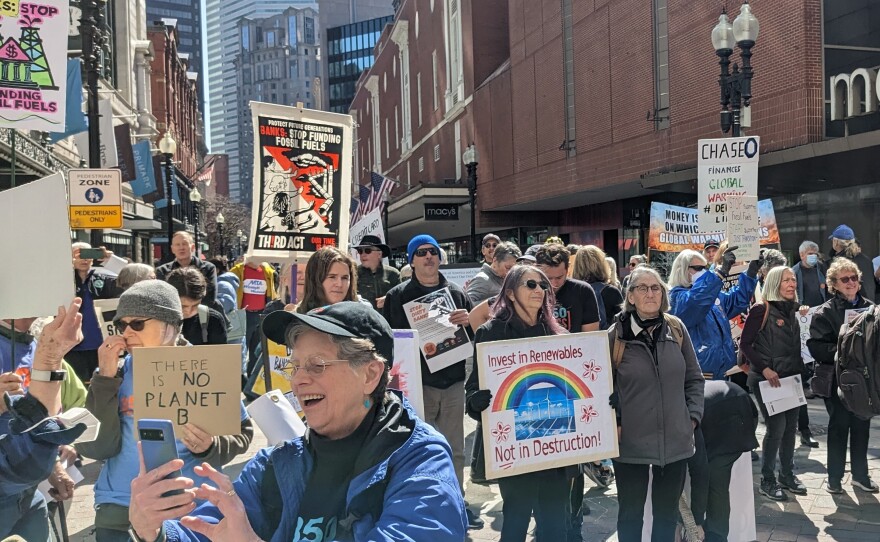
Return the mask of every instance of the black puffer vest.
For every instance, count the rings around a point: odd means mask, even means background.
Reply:
[[[755,339],[754,347],[768,367],[775,371],[780,377],[784,377],[801,374],[804,367],[801,354],[800,330],[797,315],[798,306],[797,302],[783,301],[768,301],[767,305],[769,312],[765,323]]]

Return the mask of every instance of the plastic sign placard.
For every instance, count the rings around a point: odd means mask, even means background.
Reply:
[[[123,224],[122,199],[121,189],[122,175],[121,171],[117,169],[71,169],[68,174],[70,217],[70,225],[72,229],[100,229],[121,228]]]

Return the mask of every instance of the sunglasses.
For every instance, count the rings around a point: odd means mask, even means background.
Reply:
[[[141,332],[144,328],[147,321],[153,320],[151,317],[146,319],[134,320],[127,322],[123,321],[113,322],[116,329],[120,334],[124,333],[126,329],[130,327],[133,331],[137,332]]]
[[[539,287],[543,290],[546,291],[550,289],[550,284],[545,281],[537,281],[533,279],[528,279],[521,284],[531,290],[534,290]]]
[[[358,247],[360,248],[356,248],[357,253],[360,254],[364,254],[369,255],[373,253],[374,252],[380,252],[380,250],[378,249],[373,248],[369,247],[362,248]]]
[[[857,275],[851,275],[853,276],[839,277],[838,276],[838,281],[843,284],[847,284],[851,282],[855,283],[859,283],[859,279]]]
[[[692,265],[687,267],[697,272],[703,271],[708,267],[704,265]]]
[[[485,243],[483,246],[487,248],[495,248],[499,245],[496,243]]]
[[[420,257],[424,257],[429,254],[433,256],[438,256],[439,253],[437,249],[432,247],[430,248],[424,248],[418,249],[414,252],[415,256]]]

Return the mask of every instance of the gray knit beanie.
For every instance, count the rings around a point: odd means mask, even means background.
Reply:
[[[160,280],[146,280],[133,285],[121,295],[114,319],[114,324],[124,318],[151,318],[172,325],[179,325],[183,319],[182,308],[178,292],[172,285]]]

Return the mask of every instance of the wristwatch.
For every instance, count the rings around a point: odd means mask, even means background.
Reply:
[[[61,381],[65,380],[67,374],[67,370],[41,370],[32,368],[30,372],[30,378],[35,381],[50,382]]]

